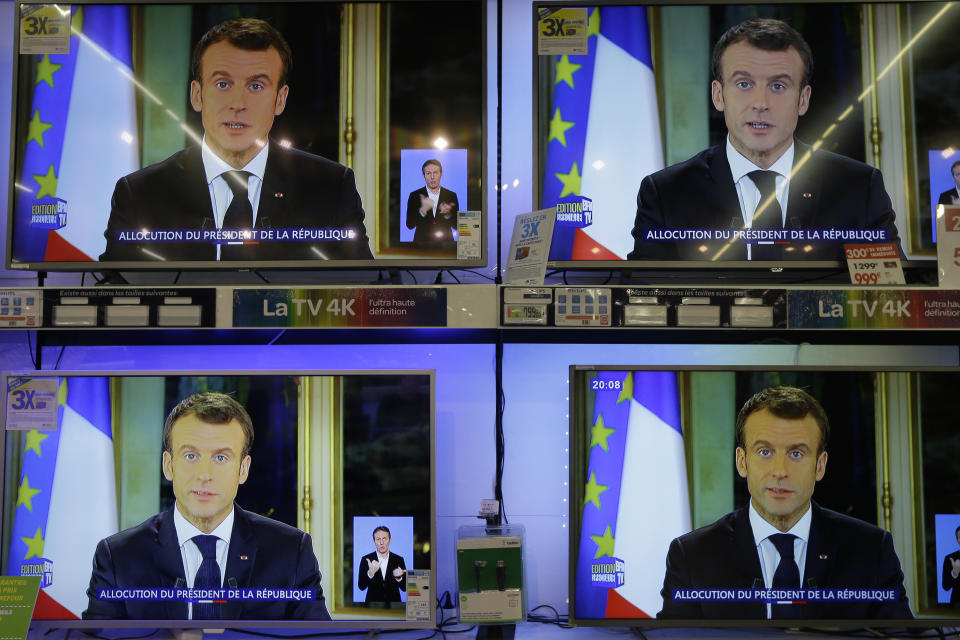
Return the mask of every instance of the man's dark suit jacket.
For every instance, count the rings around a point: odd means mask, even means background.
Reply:
[[[221,619],[279,620],[284,619],[329,620],[321,585],[321,577],[309,535],[293,527],[246,511],[234,505],[235,515],[223,583],[225,587],[250,588],[300,588],[316,590],[316,599],[312,601],[229,602],[221,605]],[[93,560],[93,569],[88,590],[88,607],[82,614],[83,619],[123,619],[140,620],[187,619],[187,606],[185,602],[137,601],[101,601],[97,599],[98,590],[105,588],[162,588],[187,586],[172,510],[167,510],[140,524],[100,541]]]
[[[643,179],[637,198],[637,211],[633,233],[635,248],[627,257],[631,260],[705,260],[742,261],[747,259],[746,245],[736,241],[727,248],[727,241],[644,241],[644,232],[650,229],[741,229],[745,226],[724,144],[704,150],[689,160],[668,167]],[[888,229],[890,242],[899,243],[893,208],[878,170],[861,162],[823,150],[816,150],[791,178],[785,228],[821,229],[825,228]],[[813,251],[783,251],[783,260],[831,261],[843,259],[842,241],[813,244]],[[804,158],[811,147],[797,140],[794,151],[794,167]]]
[[[890,533],[875,526],[814,504],[803,578],[804,588],[846,588],[897,589],[902,598],[895,602],[811,602],[800,606],[800,616],[806,619],[879,619],[912,618],[903,584],[903,576]],[[749,520],[748,506],[726,515],[717,521],[673,540],[668,551],[663,590],[664,608],[656,617],[676,619],[766,619],[766,605],[761,602],[673,602],[671,590],[686,588],[764,588],[762,569]]]
[[[951,560],[960,559],[960,550],[959,550],[945,556],[943,565],[942,576],[942,588],[947,591],[951,591],[950,600],[950,604],[955,605],[960,604],[960,575],[956,579],[951,575],[952,567]]]
[[[405,569],[405,563],[402,557],[390,551],[388,559],[386,581],[383,577],[380,570],[376,571],[372,578],[368,577],[368,561],[379,559],[375,550],[361,559],[357,583],[360,590],[366,590],[365,602],[369,603],[376,602],[401,602],[400,591],[406,589],[406,573],[398,582],[392,574],[395,568]]]
[[[269,242],[245,245],[236,260],[323,260],[372,259],[363,222],[364,213],[352,170],[330,160],[298,150],[286,148],[271,142],[264,174],[255,224],[255,228],[350,228],[356,231],[357,239],[344,241],[288,242]],[[111,211],[105,235],[108,243],[100,261],[216,261],[216,245],[206,242],[119,242],[116,237],[118,231],[216,229],[215,219],[199,145],[193,145],[160,162],[119,179],[112,197]]]
[[[960,196],[958,196],[958,192],[957,188],[952,188],[940,194],[938,204],[947,205],[954,205],[956,201],[960,201]]]
[[[421,204],[421,196],[428,196],[426,185],[422,188],[414,191],[409,194],[406,217],[406,226],[410,229],[415,229],[414,240],[414,246],[421,248],[448,249],[455,248],[453,230],[457,224],[457,213],[459,209],[458,197],[456,193],[441,186],[438,201],[437,208],[423,217],[419,211]],[[439,204],[450,203],[454,204],[449,217],[445,217],[439,213]]]

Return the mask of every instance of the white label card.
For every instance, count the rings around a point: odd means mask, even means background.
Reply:
[[[905,280],[897,246],[893,243],[881,243],[879,244],[844,244],[844,250],[852,284],[865,286],[884,285],[905,285]]]

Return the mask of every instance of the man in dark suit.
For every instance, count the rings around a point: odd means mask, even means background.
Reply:
[[[890,533],[873,525],[824,508],[810,501],[815,485],[826,471],[829,424],[821,405],[804,390],[782,385],[757,392],[741,409],[736,420],[736,470],[746,480],[751,499],[749,506],[726,515],[717,521],[671,541],[662,591],[663,607],[657,618],[688,619],[741,619],[758,618],[795,619],[888,619],[912,617],[903,585],[904,578]],[[893,601],[836,601],[787,604],[740,601],[696,601],[673,599],[675,589],[801,589],[869,589],[894,590],[899,597]]]
[[[293,61],[290,47],[276,29],[260,19],[240,18],[225,21],[209,30],[194,48],[191,70],[190,101],[195,111],[200,112],[204,130],[203,140],[164,160],[118,180],[111,202],[111,212],[105,235],[108,243],[100,261],[322,260],[357,260],[372,259],[363,222],[364,214],[351,169],[321,157],[285,147],[268,139],[274,118],[284,111],[289,89],[287,78]],[[242,232],[253,229],[273,231],[274,239],[242,243]],[[188,232],[200,233],[200,241],[190,238]],[[221,238],[208,237],[219,229]],[[241,238],[230,245],[221,242]]]
[[[248,412],[231,397],[217,392],[197,393],[178,403],[164,423],[162,471],[173,484],[176,506],[140,524],[100,541],[95,553],[84,619],[124,619],[143,620],[166,619],[245,619],[262,620],[285,619],[329,620],[321,585],[321,577],[309,535],[291,526],[245,511],[233,503],[239,486],[248,478],[253,429]],[[223,604],[198,602],[133,600],[125,598],[101,598],[104,590],[157,588],[214,589],[225,588],[314,589],[314,600],[271,599],[258,601],[229,601]]]
[[[949,601],[951,605],[960,605],[960,550],[945,555],[942,570],[942,588],[946,591],[950,591],[950,599]],[[958,544],[960,544],[960,527],[956,527],[955,534]]]
[[[941,193],[937,204],[946,205],[960,205],[960,161],[956,161],[951,166],[951,173],[956,185],[955,187]]]
[[[373,530],[373,539],[377,550],[366,555],[361,559],[358,576],[358,588],[366,591],[365,603],[381,603],[401,602],[400,591],[405,591],[406,583],[406,572],[405,563],[402,557],[389,551],[391,536],[389,529],[382,525]]]
[[[748,245],[739,240],[693,238],[689,240],[653,240],[646,235],[663,229],[733,230],[836,229],[887,230],[888,241],[899,244],[894,212],[879,171],[860,162],[803,144],[794,138],[797,121],[809,108],[813,60],[811,50],[800,34],[782,21],[762,18],[748,20],[727,30],[713,50],[711,96],[715,108],[723,113],[728,132],[726,144],[707,149],[688,160],[666,168],[643,179],[637,198],[637,212],[633,232],[635,247],[628,257],[632,260],[842,260],[842,242],[808,242],[785,245]]]
[[[455,251],[456,247],[453,232],[457,224],[457,213],[459,209],[457,193],[440,186],[443,168],[437,159],[429,159],[422,166],[422,172],[426,183],[424,187],[410,193],[407,206],[406,225],[408,229],[415,229],[414,246],[419,248]]]

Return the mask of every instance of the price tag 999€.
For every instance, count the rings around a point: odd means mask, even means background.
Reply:
[[[844,251],[851,279],[851,283],[857,285],[905,285],[905,280],[897,248],[894,243],[884,243],[880,244],[844,244]]]

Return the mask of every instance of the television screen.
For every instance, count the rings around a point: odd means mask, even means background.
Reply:
[[[485,262],[483,129],[484,3],[477,0],[447,2],[323,2],[219,4],[72,4],[69,15],[57,5],[19,3],[17,17],[13,152],[7,262],[14,269],[64,270],[298,267],[302,268],[482,266]],[[422,30],[443,34],[440,49]]]
[[[958,197],[950,167],[958,160],[958,104],[939,78],[957,71],[956,13],[947,3],[854,4],[848,3],[800,3],[756,5],[656,3],[652,6],[606,5],[588,8],[541,1],[534,6],[535,156],[539,206],[558,208],[550,259],[555,267],[657,269],[696,268],[749,269],[838,267],[844,258],[843,244],[893,243],[902,258],[916,260],[935,257],[933,210],[939,198]]]
[[[950,410],[949,392],[960,379],[958,370],[877,371],[829,369],[571,367],[571,504],[575,505],[570,536],[570,618],[577,624],[677,626],[742,624],[860,626],[955,625],[960,521],[953,492],[942,490],[956,481],[955,468],[944,462],[958,451]]]
[[[4,376],[4,435],[2,503],[2,574],[40,577],[40,589],[33,617],[44,625],[90,627],[116,626],[217,627],[287,626],[373,628],[434,626],[434,558],[433,373],[428,371],[228,373],[194,371],[179,373],[12,373]]]

